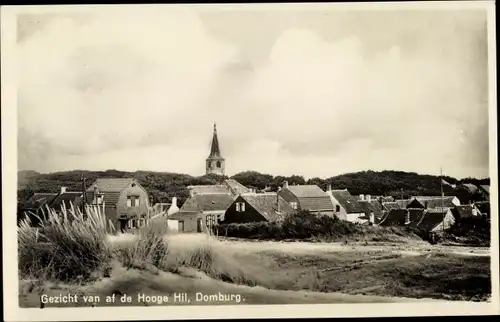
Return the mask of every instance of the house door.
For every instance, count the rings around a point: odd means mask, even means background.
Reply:
[[[202,231],[202,218],[198,218],[197,221],[197,232],[201,233]]]
[[[128,220],[126,219],[119,219],[119,226],[120,232],[124,233],[127,229],[127,224]]]
[[[178,221],[178,231],[180,232],[184,232],[184,221]]]

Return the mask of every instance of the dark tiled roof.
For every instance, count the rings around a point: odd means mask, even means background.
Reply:
[[[305,210],[314,211],[332,211],[334,210],[332,202],[329,196],[325,195],[327,196],[321,197],[316,197],[298,198],[300,205],[301,208]]]
[[[490,192],[490,186],[488,185],[481,185],[480,187],[487,193],[489,194]]]
[[[424,209],[413,209],[411,208],[406,210],[409,212],[410,218],[410,222],[418,222],[423,215],[425,211]]]
[[[426,196],[417,196],[419,197],[414,197],[417,201],[421,203],[424,207],[427,206],[427,208],[437,208],[442,206],[447,207],[455,207],[455,205],[453,202],[454,198],[457,198],[454,196],[446,196],[442,198],[443,197],[435,196],[428,197]]]
[[[402,210],[402,208],[406,208],[408,205],[412,200],[410,199],[397,199],[399,200],[394,200],[394,202],[396,202],[399,206]]]
[[[363,209],[360,205],[357,199],[350,194],[347,190],[332,190],[331,193],[332,195],[345,210],[348,213],[363,213]]]
[[[379,224],[381,226],[404,226],[406,221],[407,215],[407,210],[405,209],[394,209],[390,211],[382,218],[382,219]]]
[[[280,196],[275,193],[264,193],[262,194],[245,194],[240,196],[257,211],[269,221],[275,221],[283,217],[291,214],[296,211]],[[277,213],[278,207],[279,202],[279,213]]]
[[[224,211],[228,209],[231,204],[232,204],[236,197],[232,195],[228,194],[203,194],[201,195],[195,195],[187,199],[184,203],[180,210],[181,211],[218,211],[216,210]]]
[[[327,196],[326,192],[323,191],[319,186],[315,185],[292,185],[283,189],[287,189],[292,193],[298,198],[319,197],[323,197]]]
[[[77,208],[80,204],[82,200],[81,198],[83,194],[83,192],[64,192],[66,193],[59,194],[50,204],[50,208],[52,208],[57,211],[60,211],[63,207],[63,203],[68,210],[70,208],[72,203]]]
[[[471,194],[475,194],[477,192],[478,188],[476,185],[468,183],[460,185],[455,189],[462,189],[466,190]]]
[[[189,186],[188,189],[189,189],[195,194],[201,195],[206,194],[230,194],[231,192],[228,186],[221,184],[223,185],[201,185]]]
[[[383,202],[382,205],[385,209],[389,211],[395,209],[401,209],[401,205],[399,203],[395,202]]]
[[[428,209],[424,213],[416,224],[417,225],[411,225],[413,226],[424,231],[430,231],[443,222],[443,220],[446,215],[447,211],[437,210],[436,211]]]
[[[243,185],[241,184],[237,181],[233,179],[228,179],[223,182],[230,190],[234,195],[239,195],[239,194],[251,192],[251,190]]]
[[[466,218],[474,216],[474,212],[473,210],[474,208],[470,205],[459,205],[461,206],[456,206],[453,208],[451,208],[451,211],[455,219],[457,220],[461,218]]]
[[[168,216],[168,219],[173,220],[181,220],[184,218],[188,218],[194,216],[198,216],[196,215],[201,214],[201,211],[180,211],[176,213]]]
[[[120,192],[124,189],[129,185],[135,181],[133,178],[100,178],[95,181],[93,185],[92,185],[86,190],[89,191],[93,191],[95,185],[96,186],[98,187],[100,192]]]
[[[115,206],[119,199],[120,194],[126,187],[135,182],[134,178],[98,178],[87,190],[87,203],[91,203],[94,198],[94,187],[97,186],[100,194],[102,192],[105,205],[109,207]]]
[[[379,201],[375,200],[367,201],[366,200],[360,201],[362,200],[358,201],[358,202],[364,213],[367,214],[374,213],[374,214],[376,218],[380,218],[382,215],[384,210],[382,205]]]
[[[59,195],[56,193],[35,193],[24,203],[23,208],[25,209],[29,209],[34,210],[43,207],[47,204],[49,204]]]

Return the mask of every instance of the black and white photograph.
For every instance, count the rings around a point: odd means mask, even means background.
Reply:
[[[3,222],[5,319],[9,321],[121,319],[221,318],[473,314],[499,314],[497,140],[494,2],[449,2],[438,3],[200,4],[25,6],[2,8],[2,186]]]

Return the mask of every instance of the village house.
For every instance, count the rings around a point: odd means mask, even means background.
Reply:
[[[383,216],[378,224],[380,226],[406,226],[419,221],[425,210],[423,209],[392,209]]]
[[[443,208],[445,209],[437,208],[433,209],[426,209],[423,213],[419,220],[414,222],[410,224],[410,227],[416,228],[423,231],[428,232],[437,232],[446,230],[450,228],[456,222],[450,208]]]
[[[478,188],[476,185],[467,183],[465,184],[461,184],[455,187],[453,194],[459,199],[461,204],[468,204],[474,201],[477,196],[478,192]]]
[[[254,190],[246,187],[233,179],[225,179],[221,184],[211,185],[196,185],[188,186],[187,188],[189,191],[190,196],[196,195],[217,194],[230,194],[236,196],[240,194],[245,193],[251,192]]]
[[[480,185],[478,188],[478,192],[482,197],[485,201],[489,201],[490,199],[490,186],[488,185]]]
[[[292,208],[296,210],[306,210],[313,214],[333,216],[334,212],[332,201],[329,195],[316,185],[295,185],[289,186],[287,181],[285,181],[283,186],[278,193],[285,201],[289,203]]]
[[[363,221],[362,223],[378,224],[382,218],[385,213],[383,205],[380,201],[380,197],[376,199],[372,199],[372,196],[368,195],[360,195],[358,203],[363,211],[364,216],[359,217],[358,221]]]
[[[61,187],[59,193],[35,193],[22,205],[18,211],[18,223],[25,218],[30,218],[32,225],[39,225],[39,219],[37,218],[43,219],[47,213],[48,208],[53,210],[57,213],[60,213],[65,206],[68,210],[72,205],[76,208],[81,207],[82,203],[82,192],[73,192],[67,191],[67,187]]]
[[[446,196],[442,197],[438,196],[415,196],[417,197],[412,197],[406,208],[421,208],[425,209],[430,208],[442,208],[440,207],[452,208],[460,204],[460,200],[455,196]]]
[[[364,209],[360,205],[356,197],[352,196],[346,189],[340,190],[334,190],[328,189],[327,193],[330,197],[334,208],[334,214],[340,219],[355,222],[361,217],[365,216]]]
[[[470,204],[466,205],[462,205],[456,206],[454,208],[450,208],[455,220],[460,220],[458,219],[466,218],[475,217],[480,215],[480,212],[475,205]]]
[[[150,207],[149,204],[149,197],[147,192],[134,178],[98,178],[86,191],[86,202],[91,205],[104,207],[106,218],[111,221],[117,230],[123,232],[129,229],[139,228],[145,226],[148,220]]]
[[[237,197],[229,193],[213,193],[211,194],[196,194],[189,197],[184,203],[178,212],[168,216],[168,224],[171,229],[182,233],[195,232],[208,232],[209,226],[216,224],[224,220],[224,215],[226,211],[236,198]]]
[[[266,221],[270,222],[279,221],[298,211],[291,206],[286,200],[276,193],[248,193],[239,195],[232,204],[228,208],[225,214],[224,224],[233,223],[242,223]]]

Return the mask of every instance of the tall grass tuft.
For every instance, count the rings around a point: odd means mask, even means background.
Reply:
[[[142,268],[146,265],[152,265],[158,268],[163,268],[168,254],[168,242],[165,237],[167,233],[168,229],[166,226],[150,224],[136,231],[137,235],[125,242],[121,242],[117,243],[114,252],[120,262],[127,268]]]
[[[90,279],[96,272],[107,265],[111,258],[111,252],[106,242],[106,235],[115,230],[111,222],[107,222],[104,213],[104,207],[88,206],[82,211],[71,204],[69,209],[64,205],[59,213],[47,207],[46,217],[41,219],[38,227],[32,227],[30,219],[24,219],[20,224],[18,232],[19,266],[20,274],[25,277],[51,279],[68,282],[78,280],[82,281]]]

